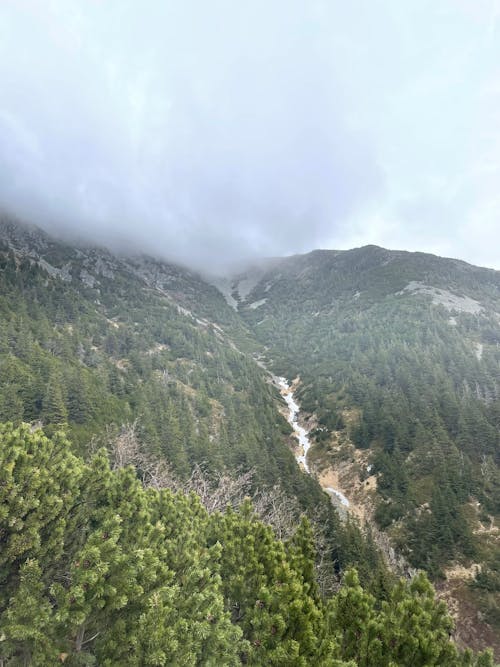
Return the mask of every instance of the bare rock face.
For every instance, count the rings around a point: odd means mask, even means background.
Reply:
[[[430,286],[418,281],[411,281],[405,288],[396,294],[403,295],[406,293],[421,294],[431,296],[433,305],[441,305],[451,312],[461,312],[475,314],[480,313],[483,309],[482,305],[476,300],[466,296],[460,296],[451,292],[451,291]]]

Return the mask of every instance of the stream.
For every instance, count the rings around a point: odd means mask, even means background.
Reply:
[[[295,400],[292,388],[284,377],[279,377],[275,379],[289,410],[288,420],[299,443],[299,451],[296,455],[296,462],[304,469],[306,473],[311,474],[310,468],[307,459],[307,455],[311,445],[309,437],[309,431],[298,423],[300,407]],[[349,507],[349,501],[342,492],[331,487],[323,487],[323,490],[339,502],[345,507]]]

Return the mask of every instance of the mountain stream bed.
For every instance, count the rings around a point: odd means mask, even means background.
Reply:
[[[296,454],[296,462],[303,468],[306,473],[312,474],[307,459],[307,455],[311,445],[309,437],[309,431],[299,423],[299,417],[300,407],[295,399],[293,389],[284,377],[277,377],[275,380],[286,403],[288,408],[288,414],[287,419],[291,426],[299,444],[299,448]],[[323,488],[332,498],[335,504],[339,504],[345,508],[349,508],[350,502],[343,493],[336,489],[328,486]]]

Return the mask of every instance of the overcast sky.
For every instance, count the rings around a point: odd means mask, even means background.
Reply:
[[[500,0],[0,0],[0,206],[43,226],[123,248],[142,250],[211,268],[254,256],[291,254],[319,247],[344,248],[374,243],[387,247],[435,252],[500,269]]]

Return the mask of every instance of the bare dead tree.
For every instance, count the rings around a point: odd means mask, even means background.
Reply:
[[[107,432],[108,448],[112,470],[116,470],[132,465],[137,471],[145,487],[160,489],[169,488],[175,492],[187,494],[194,492],[200,499],[209,514],[223,512],[229,507],[237,509],[246,498],[250,498],[256,515],[265,524],[271,526],[279,540],[284,541],[292,538],[302,515],[302,511],[296,498],[289,496],[279,484],[267,489],[252,490],[252,484],[255,474],[254,469],[232,475],[226,472],[210,472],[202,465],[196,463],[188,480],[182,480],[177,477],[166,460],[143,452],[137,432],[137,421],[122,425],[118,434]],[[326,519],[319,510],[312,518],[313,536],[317,553],[316,568],[316,577],[321,593],[326,596],[338,590],[339,584],[332,556],[333,546],[326,536],[327,530]]]
[[[263,522],[272,527],[279,540],[286,540],[291,538],[295,531],[301,514],[300,508],[296,499],[288,496],[280,485],[275,485],[274,487],[257,492],[252,496],[252,501],[255,512]]]
[[[145,458],[141,450],[141,446],[137,434],[137,419],[133,423],[129,423],[122,425],[120,432],[110,443],[111,447],[110,452],[111,466],[114,471],[131,465],[137,468]]]
[[[196,464],[190,477],[184,485],[182,490],[186,493],[195,492],[200,498],[203,504],[209,513],[222,512],[229,506],[234,508],[238,507],[249,494],[251,487],[253,478],[255,473],[251,470],[232,476],[225,472],[217,473],[210,475],[200,465]]]
[[[162,459],[144,456],[141,461],[141,476],[144,486],[154,488],[158,490],[168,488],[174,491],[182,491],[182,484],[175,476],[168,462]]]
[[[315,577],[319,587],[320,593],[323,597],[331,596],[339,590],[340,586],[340,581],[335,569],[335,560],[333,556],[334,548],[331,539],[327,539],[328,529],[328,524],[323,509],[318,509],[313,516],[311,522],[316,553],[315,572]]]

